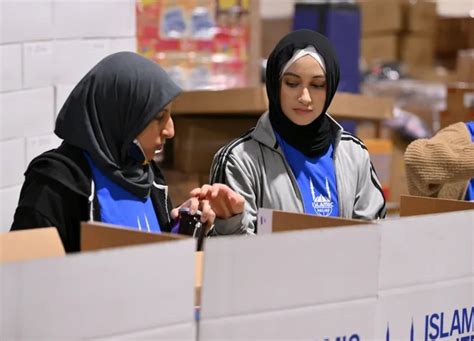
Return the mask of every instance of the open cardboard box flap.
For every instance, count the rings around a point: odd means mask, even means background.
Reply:
[[[406,195],[402,195],[400,203],[400,216],[408,216],[428,214],[449,212],[467,210],[474,209],[474,202],[457,200],[422,197]]]
[[[92,251],[112,248],[146,244],[173,241],[185,239],[191,237],[181,235],[166,233],[149,233],[97,222],[83,222],[81,225],[81,251]],[[196,293],[195,298],[196,305],[199,305],[200,299],[200,294],[202,279],[203,256],[201,252],[196,252],[195,265],[195,281]]]
[[[259,209],[258,216],[258,234],[265,234],[275,232],[279,232],[300,230],[318,228],[349,226],[369,224],[373,222],[365,220],[348,219],[335,217],[328,217],[313,215],[298,213],[293,213],[268,209]]]
[[[166,233],[152,233],[144,232],[122,227],[96,222],[81,222],[81,251],[88,251],[135,245],[139,245],[152,243],[179,240],[190,237],[181,235]]]
[[[173,106],[173,111],[174,115],[187,114],[212,115],[219,114],[240,114],[260,115],[268,109],[268,102],[265,87],[229,89],[212,91],[202,90],[186,91],[177,98]],[[393,117],[394,98],[388,97],[376,96],[371,96],[341,92],[337,92],[328,110],[330,114],[336,118],[373,120],[378,121]]]
[[[65,251],[56,228],[52,227],[47,227],[45,228],[39,228],[13,231],[0,234],[0,263],[6,262],[17,261],[59,256],[65,256]]]

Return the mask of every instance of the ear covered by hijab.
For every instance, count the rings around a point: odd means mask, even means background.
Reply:
[[[332,142],[332,138],[330,124],[326,112],[336,92],[339,81],[339,66],[335,51],[328,39],[324,36],[312,30],[303,29],[294,31],[288,34],[280,40],[273,50],[268,59],[266,71],[266,88],[269,101],[269,116],[273,127],[280,136],[288,143],[308,156],[313,157],[325,153]],[[297,50],[304,49],[309,46],[313,46],[324,62],[326,81],[326,99],[321,115],[308,125],[304,126],[297,125],[287,118],[281,109],[280,100],[280,74],[285,65],[293,56]]]
[[[137,54],[130,52],[119,52],[105,58],[89,71],[73,90],[60,111],[56,121],[55,134],[69,144],[80,148],[87,152],[97,166],[111,179],[138,197],[144,198],[149,195],[154,177],[150,165],[143,166],[130,155],[130,147],[134,139],[165,106],[183,91],[175,84],[163,69],[156,63]]]

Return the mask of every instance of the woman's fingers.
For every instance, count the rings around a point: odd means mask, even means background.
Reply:
[[[242,196],[231,189],[231,188],[224,184],[217,183],[212,185],[206,184],[199,188],[194,189],[189,193],[194,199],[198,199],[202,201],[206,200],[208,202],[204,205],[209,205],[213,211],[215,216],[225,219],[242,212],[244,207],[244,200]],[[196,203],[192,202],[192,209],[194,213]]]
[[[179,207],[172,209],[171,212],[171,218],[174,220],[178,218],[179,212]]]
[[[201,221],[202,223],[206,223],[212,225],[214,222],[216,215],[216,214],[212,208],[208,200],[202,200],[200,206],[202,214],[201,215]]]

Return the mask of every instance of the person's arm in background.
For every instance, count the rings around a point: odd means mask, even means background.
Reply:
[[[198,189],[193,190],[191,194],[203,199],[208,199],[216,213],[216,220],[212,231],[212,235],[253,234],[255,234],[257,214],[256,195],[252,187],[251,177],[243,166],[240,160],[230,154],[223,158],[221,154],[224,150],[223,148],[220,152],[215,155],[212,167],[212,171],[210,185],[206,185]]]
[[[39,175],[26,177],[22,188],[18,205],[16,209],[13,222],[11,228],[12,231],[34,228],[45,227],[56,227],[63,243],[66,252],[75,252],[80,250],[80,221],[87,220],[87,199],[81,200],[81,197],[73,193],[63,186]]]
[[[474,143],[472,143],[470,133],[465,123],[460,122],[449,126],[441,130],[433,137],[429,139],[421,139],[413,141],[407,148],[404,155],[407,178],[408,189],[411,195],[428,196],[437,196],[442,186],[448,183],[467,182],[474,176]]]
[[[379,181],[370,159],[370,156],[366,148],[360,150],[362,161],[359,171],[359,176],[355,201],[353,211],[353,219],[367,219],[372,220],[385,218],[386,214],[386,204],[384,195]]]

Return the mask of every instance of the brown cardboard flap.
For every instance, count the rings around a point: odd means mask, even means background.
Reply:
[[[38,228],[1,233],[0,236],[0,263],[5,262],[36,259],[49,257],[64,256],[65,252],[60,238],[56,228],[52,227],[46,228]]]
[[[371,221],[360,220],[331,217],[325,217],[321,216],[286,212],[273,210],[272,227],[272,232],[279,232],[299,230],[332,227],[337,227],[355,225],[370,224]]]
[[[328,110],[329,113],[336,118],[359,119],[376,120],[382,120],[393,117],[394,98],[388,97],[378,97],[354,94],[341,92],[337,92]]]
[[[457,200],[443,199],[424,197],[412,196],[406,195],[402,195],[400,203],[400,216],[408,216],[428,214],[458,211],[474,209],[474,202]]]
[[[202,285],[203,263],[203,258],[204,256],[203,251],[197,251],[195,254],[195,305],[200,307],[201,291]]]
[[[81,222],[81,251],[85,251],[98,250],[119,247],[171,241],[184,239],[189,237],[185,236],[167,233],[151,233],[138,231],[109,224],[94,222]]]
[[[268,107],[267,99],[265,91],[263,87],[256,87],[254,88],[240,88],[211,91],[205,90],[187,91],[178,96],[174,102],[172,110],[174,115],[185,114],[244,114],[259,115],[266,111]]]
[[[204,115],[228,114],[251,115],[260,115],[268,109],[268,102],[264,86],[255,88],[242,88],[214,91],[208,91],[204,90],[183,92],[175,101],[173,105],[173,115],[195,114]],[[339,118],[376,120],[382,120],[393,117],[394,98],[388,97],[378,97],[347,93],[341,92],[337,92],[328,110],[334,117]]]

